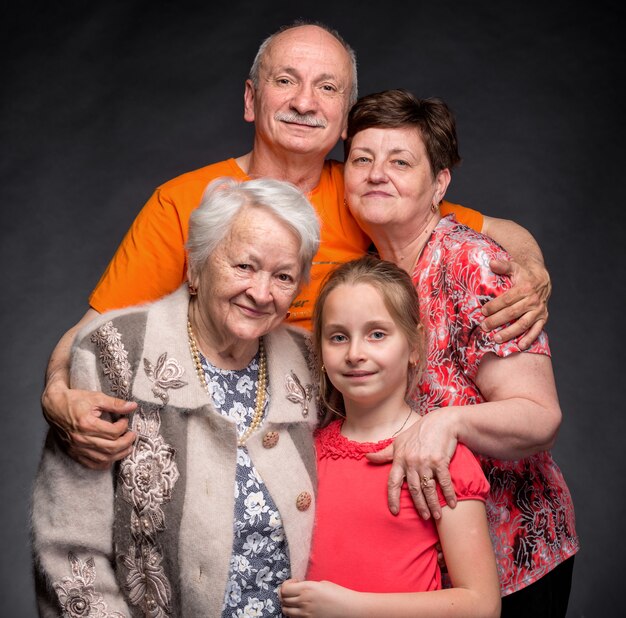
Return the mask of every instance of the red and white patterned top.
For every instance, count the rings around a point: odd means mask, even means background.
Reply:
[[[485,401],[474,381],[484,355],[490,352],[502,357],[521,352],[516,339],[499,345],[493,340],[494,333],[485,333],[478,327],[484,318],[480,309],[485,303],[511,287],[510,278],[493,274],[488,266],[491,259],[509,259],[505,251],[490,239],[458,223],[452,215],[442,219],[435,229],[416,265],[413,278],[421,304],[421,316],[429,336],[427,366],[415,399],[421,411],[427,412],[435,408],[481,403]],[[497,559],[503,596],[528,586],[578,551],[579,543],[575,529],[575,519],[572,499],[562,474],[548,451],[517,461],[503,461],[477,455],[491,487],[487,508],[491,534]],[[547,336],[543,333],[526,353],[550,355]]]

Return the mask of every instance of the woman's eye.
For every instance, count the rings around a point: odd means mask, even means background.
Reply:
[[[408,167],[409,165],[409,163],[407,161],[403,160],[394,160],[393,162],[396,166],[401,167]]]
[[[357,157],[353,159],[352,158],[352,163],[355,164],[364,164],[369,162],[371,160],[367,157],[363,156],[359,157]]]

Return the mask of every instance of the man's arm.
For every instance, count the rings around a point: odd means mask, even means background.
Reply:
[[[526,333],[519,343],[521,349],[527,349],[539,335],[548,318],[547,304],[551,291],[551,280],[545,266],[541,250],[535,239],[526,229],[512,221],[484,216],[482,232],[496,241],[511,255],[513,261],[493,261],[490,265],[494,273],[510,276],[513,283],[511,289],[484,305],[482,312],[486,317],[481,326],[487,332],[509,322],[513,323],[495,336],[497,342],[504,342]]]
[[[69,370],[72,344],[78,330],[97,316],[98,312],[90,308],[76,325],[66,332],[60,339],[52,353],[47,367],[45,386],[41,400],[44,415],[49,424],[54,427],[68,444],[68,454],[85,466],[95,469],[107,468],[113,462],[126,456],[131,450],[135,435],[127,431],[128,423],[126,417],[113,422],[102,420],[101,415],[106,412],[114,414],[128,414],[136,408],[135,403],[113,398],[102,393],[69,388]]]

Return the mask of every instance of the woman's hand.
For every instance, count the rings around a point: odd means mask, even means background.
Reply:
[[[519,343],[521,350],[527,349],[538,337],[548,319],[547,303],[551,293],[551,283],[549,274],[541,262],[530,260],[523,266],[513,261],[495,260],[489,263],[491,270],[496,274],[510,276],[513,286],[509,290],[484,305],[481,312],[487,317],[480,326],[484,331],[488,332],[510,322],[512,323],[494,336],[497,342],[505,342],[526,333]]]
[[[357,604],[358,593],[327,581],[301,581],[290,579],[283,583],[279,591],[283,614],[289,617],[324,618],[346,618],[360,615]]]
[[[133,432],[128,432],[128,418],[120,418],[114,422],[100,418],[104,412],[116,415],[132,413],[136,408],[136,403],[114,398],[99,392],[70,389],[59,380],[49,382],[42,396],[42,405],[45,417],[49,424],[56,429],[67,446],[67,453],[78,462],[91,469],[106,469],[114,462],[129,454],[136,436]]]
[[[435,483],[439,484],[448,505],[453,509],[456,504],[456,496],[448,468],[457,444],[457,432],[458,412],[451,408],[443,410],[434,410],[422,418],[410,428],[398,435],[393,444],[379,452],[367,454],[368,460],[374,463],[386,463],[394,459],[388,482],[388,499],[390,511],[396,515],[399,511],[400,490],[405,477],[417,510],[424,519],[430,518],[431,514],[436,519],[441,518],[441,509]]]

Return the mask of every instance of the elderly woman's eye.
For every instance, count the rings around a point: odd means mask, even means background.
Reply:
[[[279,281],[284,282],[290,283],[294,280],[292,276],[286,273],[282,273],[278,275],[278,277]]]
[[[251,268],[250,264],[244,263],[242,263],[237,265],[237,268],[243,270],[248,270]]]

